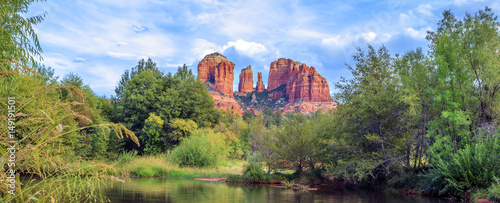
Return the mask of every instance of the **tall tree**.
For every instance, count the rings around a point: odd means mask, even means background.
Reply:
[[[406,168],[420,169],[423,165],[424,159],[428,143],[426,136],[428,131],[428,122],[437,114],[431,110],[431,99],[430,88],[435,86],[435,82],[431,79],[435,73],[435,69],[431,64],[431,60],[423,54],[422,49],[419,48],[414,51],[411,51],[396,59],[395,66],[397,75],[400,81],[400,101],[407,105],[408,107],[401,118],[402,120],[404,132],[410,137],[406,144],[406,159],[405,164]],[[409,163],[411,159],[414,163]]]
[[[139,61],[138,65],[130,71],[126,71],[123,75],[119,85],[116,89],[117,96],[113,101],[116,114],[115,119],[116,122],[122,122],[133,131],[139,134],[143,128],[148,115],[152,113],[161,118],[164,122],[161,134],[161,140],[172,140],[174,144],[178,143],[177,137],[167,137],[172,130],[168,124],[177,119],[193,120],[199,126],[203,127],[208,126],[213,126],[219,122],[220,114],[215,108],[214,102],[207,91],[203,86],[194,76],[187,66],[179,67],[178,71],[173,75],[169,73],[165,75],[156,68],[156,63],[150,59],[146,62],[143,60]],[[167,148],[168,144],[163,145]]]
[[[399,82],[394,67],[394,60],[384,45],[377,50],[369,45],[367,54],[358,47],[358,53],[352,58],[357,62],[355,67],[347,66],[354,78],[348,80],[343,78],[335,85],[340,91],[335,95],[335,99],[343,103],[337,108],[335,125],[338,126],[333,133],[334,146],[337,153],[342,154],[334,165],[333,169],[351,178],[384,177],[388,175],[390,168],[401,160],[405,143],[409,136],[402,131],[403,122],[401,118],[407,106],[399,98]],[[356,168],[356,171],[343,170],[346,168]]]

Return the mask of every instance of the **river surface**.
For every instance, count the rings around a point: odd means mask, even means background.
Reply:
[[[104,194],[113,202],[171,202],[175,203],[192,202],[214,203],[237,202],[313,202],[317,203],[328,202],[361,203],[384,203],[395,202],[418,203],[430,203],[447,202],[439,199],[426,198],[415,196],[407,197],[400,195],[390,195],[377,191],[351,190],[330,190],[304,191],[279,188],[268,185],[255,185],[233,184],[218,182],[211,182],[189,179],[144,178],[129,178],[124,183],[116,182],[108,184],[104,190]]]

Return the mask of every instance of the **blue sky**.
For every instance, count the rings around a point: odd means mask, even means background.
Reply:
[[[280,58],[289,58],[315,67],[318,72],[326,78],[330,86],[330,91],[334,92],[333,83],[343,76],[348,78],[352,76],[344,64],[353,64],[352,56],[358,46],[366,51],[367,43],[377,47],[383,44],[393,53],[404,53],[418,47],[427,48],[428,43],[425,39],[426,31],[435,29],[443,11],[450,9],[458,17],[463,17],[465,12],[474,13],[488,5],[496,14],[500,14],[500,3],[493,1],[462,0],[440,1],[400,1],[396,0],[382,1],[314,1],[265,0],[239,1],[205,0],[166,1],[156,0],[49,0],[45,2],[33,4],[28,15],[47,13],[45,20],[35,27],[43,50],[43,64],[52,67],[60,78],[71,72],[78,74],[99,95],[111,96],[123,72],[135,66],[140,59],[149,57],[158,63],[158,68],[164,72],[175,72],[180,65],[186,64],[196,73],[198,62],[207,54],[218,51],[236,64],[235,70],[234,90],[237,90],[239,72],[250,64],[254,73],[254,84],[257,80],[257,72],[263,72],[263,79],[266,86],[270,63]]]

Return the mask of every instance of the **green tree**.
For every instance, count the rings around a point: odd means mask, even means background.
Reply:
[[[428,38],[435,68],[435,72],[432,79],[436,81],[436,85],[429,90],[432,97],[431,108],[437,113],[429,123],[428,137],[432,140],[429,149],[430,163],[432,170],[424,177],[428,178],[429,191],[437,190],[441,194],[461,195],[457,191],[464,192],[472,187],[488,187],[493,181],[493,177],[500,172],[492,165],[498,165],[498,160],[493,158],[498,151],[498,144],[496,147],[498,128],[498,111],[500,82],[499,33],[499,22],[489,7],[474,14],[468,14],[462,19],[458,19],[449,11],[443,12],[443,19],[439,21],[437,31],[429,33]]]
[[[451,90],[445,90],[451,94],[449,97],[454,102],[463,103],[455,109],[463,109],[460,111],[470,111],[470,119],[477,120],[475,126],[495,128],[494,120],[498,117],[499,109],[498,105],[500,97],[498,93],[500,90],[500,60],[498,51],[500,44],[500,35],[498,18],[489,7],[474,14],[467,14],[462,20],[456,19],[454,15],[449,11],[443,12],[443,19],[439,22],[437,31],[429,33],[428,38],[431,43],[431,50],[436,60],[436,64],[438,67],[438,78],[443,78],[447,81],[441,81],[441,88],[454,88]],[[464,94],[469,95],[461,99]],[[448,108],[447,112],[453,111]],[[475,115],[471,115],[473,111]]]
[[[427,124],[435,117],[436,112],[431,109],[431,102],[432,97],[430,93],[431,88],[436,86],[434,79],[435,69],[431,64],[431,60],[423,54],[422,49],[419,48],[414,51],[411,51],[396,59],[395,64],[396,72],[401,84],[399,89],[400,97],[400,101],[404,103],[407,107],[402,117],[403,133],[409,137],[405,149],[406,153],[405,168],[410,169],[418,170],[425,166],[425,155],[427,151],[428,141],[426,137],[428,130]]]
[[[367,55],[358,47],[358,52],[353,58],[356,63],[355,67],[347,66],[354,78],[348,80],[342,78],[335,86],[340,90],[335,95],[335,100],[341,102],[337,109],[334,125],[337,126],[332,133],[332,144],[336,155],[330,168],[332,173],[343,174],[348,178],[359,179],[373,178],[377,179],[388,175],[391,167],[400,162],[409,135],[404,133],[402,119],[406,106],[399,98],[399,82],[394,67],[394,59],[390,55],[388,50],[383,46],[376,50],[369,44]]]
[[[164,122],[161,118],[152,113],[151,112],[148,119],[146,119],[144,127],[141,134],[142,136],[142,140],[144,147],[144,154],[149,155],[154,155],[158,154],[162,152],[162,149],[160,145],[160,140],[163,132],[162,129]]]
[[[272,142],[270,142],[271,148],[275,155],[275,161],[281,161],[286,165],[293,165],[295,168],[298,174],[302,173],[307,166],[311,170],[315,169],[316,164],[323,163],[326,152],[326,146],[324,140],[323,134],[316,131],[317,129],[317,120],[309,119],[302,114],[295,114],[295,116],[283,120],[280,127],[271,130],[272,138]]]
[[[146,62],[143,60],[139,61],[138,65],[130,71],[126,71],[123,75],[119,85],[116,89],[117,97],[113,99],[113,104],[115,111],[114,121],[119,122],[123,122],[128,128],[137,133],[140,134],[149,113],[154,113],[167,123],[171,123],[175,119],[182,119],[195,121],[196,125],[202,127],[215,125],[219,122],[220,114],[215,108],[214,102],[209,94],[186,66],[180,67],[175,75],[169,74],[164,74],[156,68],[156,63],[150,59]],[[173,144],[177,144],[180,137],[176,137],[176,133],[171,135],[175,137],[163,137],[163,147],[169,147]],[[171,132],[170,125],[163,125],[163,132]],[[134,146],[128,143],[129,148]]]
[[[189,119],[182,119],[176,118],[171,121],[168,125],[172,132],[170,134],[171,138],[177,141],[181,141],[186,138],[190,136],[191,132],[192,132],[198,128],[198,125],[193,121]]]
[[[12,75],[8,70],[13,70],[36,73],[30,67],[36,67],[37,63],[36,61],[40,59],[42,50],[39,43],[38,38],[33,28],[33,26],[41,22],[46,14],[25,18],[23,13],[27,13],[29,5],[34,2],[38,2],[41,0],[9,0],[2,2],[0,9],[0,46],[2,51],[0,57],[0,69],[4,76]]]

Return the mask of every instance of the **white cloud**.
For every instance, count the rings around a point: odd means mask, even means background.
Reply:
[[[78,57],[74,59],[73,62],[78,63],[86,62],[86,59]]]
[[[350,44],[354,44],[359,47],[359,43],[383,43],[388,41],[391,39],[392,35],[388,33],[377,34],[374,32],[365,32],[367,33],[362,33],[354,35],[349,33],[348,34],[340,35],[336,35],[331,37],[325,38],[323,38],[321,43],[322,45],[340,47],[345,47],[345,46]]]
[[[433,16],[432,9],[433,11],[433,7],[429,4],[421,4],[417,7],[416,11],[419,13],[428,17],[432,17]]]
[[[223,47],[218,46],[214,43],[208,41],[204,39],[196,39],[191,42],[192,50],[191,48],[191,52],[196,56],[196,59],[200,59],[204,57],[205,55],[216,52],[221,52],[222,48]]]
[[[467,0],[453,0],[453,2],[452,3],[459,6],[464,4],[467,3]]]
[[[54,53],[47,53],[49,54],[44,54],[42,63],[53,68],[57,70],[69,71],[73,70],[77,70],[74,66],[70,65],[72,66],[68,65],[71,64],[71,60],[67,59],[67,57],[60,54]]]
[[[409,14],[401,13],[399,16],[399,21],[402,23],[404,23],[410,20],[411,19],[410,15],[412,14],[411,10]]]
[[[238,53],[251,57],[256,57],[269,52],[267,48],[263,45],[259,43],[254,42],[250,42],[240,39],[237,40],[228,42],[226,45],[223,46],[223,52],[228,49],[230,48],[234,48]]]
[[[109,92],[113,92],[120,79],[123,72],[121,67],[105,66],[101,65],[97,65],[86,68],[85,75],[88,76],[84,78],[85,83],[89,83],[90,87],[94,90],[97,90]],[[80,75],[83,77],[85,76]]]
[[[112,52],[107,52],[108,55],[116,58],[131,59],[139,59],[138,55],[133,54],[129,53]]]
[[[128,15],[104,12],[101,10],[96,10],[94,5],[80,2],[78,6],[82,7],[83,15],[90,16],[88,20],[80,19],[71,14],[65,13],[60,13],[66,17],[49,23],[52,29],[37,30],[38,37],[43,46],[50,45],[50,46],[69,50],[78,54],[82,54],[96,56],[108,55],[122,59],[146,56],[147,57],[164,57],[173,56],[176,50],[175,44],[170,38],[169,34],[155,27],[154,22],[134,18],[133,11]],[[140,21],[149,22],[143,25],[138,23]]]
[[[373,32],[369,32],[367,33],[363,33],[362,35],[367,42],[371,42],[378,36]]]
[[[295,29],[297,30],[291,30],[289,34],[295,37],[302,38],[325,38],[327,35],[323,33],[321,33],[313,30]]]
[[[408,28],[405,30],[405,34],[415,39],[419,39],[420,40],[425,39],[425,38],[427,35],[427,31],[431,31],[432,29],[429,27],[425,27],[427,28],[422,28],[417,30],[417,29],[412,28]]]
[[[145,32],[149,30],[146,26],[142,26],[132,25],[133,30],[138,33],[143,32]]]
[[[343,37],[339,35],[335,35],[337,36],[326,38],[324,38],[321,43],[324,45],[333,45],[338,47],[342,47],[347,44],[351,41],[352,41],[352,38],[349,36],[345,36]]]
[[[185,64],[171,64],[167,63],[163,65],[158,65],[160,66],[168,68],[175,68],[175,69],[179,67],[181,67]],[[190,67],[192,64],[186,64],[186,66]]]

